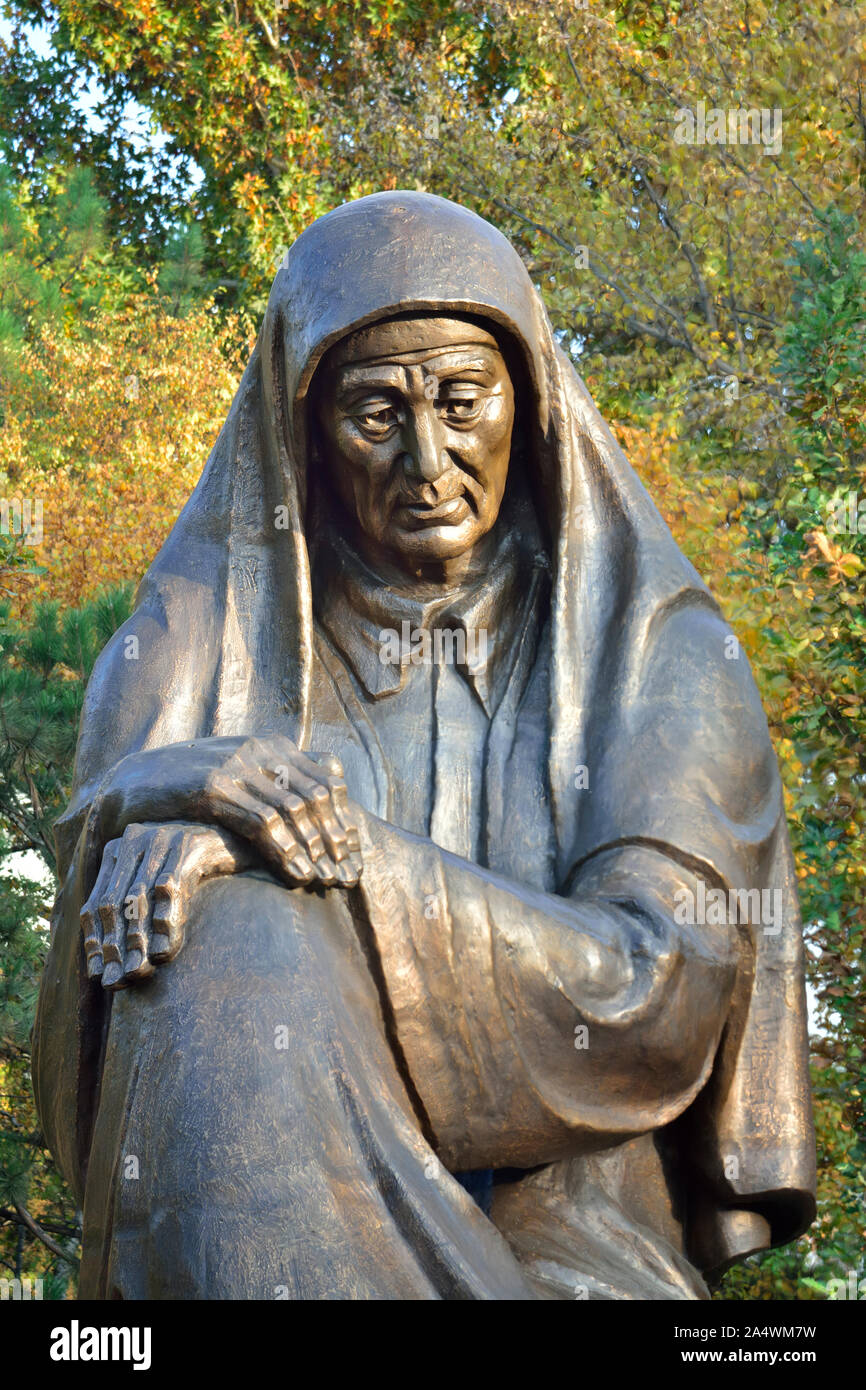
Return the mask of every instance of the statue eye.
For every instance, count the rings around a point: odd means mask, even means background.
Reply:
[[[472,421],[480,414],[483,404],[483,397],[476,394],[450,394],[440,399],[439,403],[441,412],[445,417],[455,423],[459,423]]]
[[[365,434],[378,438],[386,436],[398,422],[397,414],[393,407],[385,406],[377,409],[360,412],[353,417]]]

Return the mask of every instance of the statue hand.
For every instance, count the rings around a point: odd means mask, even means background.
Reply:
[[[105,845],[101,867],[95,886],[80,914],[89,978],[101,977],[104,988],[117,990],[153,975],[155,963],[172,961],[182,947],[188,902],[196,886],[207,878],[244,870],[256,859],[250,845],[220,827],[174,822],[158,824],[129,824],[122,836]]]
[[[202,820],[214,821],[250,841],[273,870],[294,885],[298,883],[351,888],[357,885],[362,871],[357,808],[350,808],[342,766],[331,754],[305,754],[286,736],[221,741],[236,746],[227,748],[207,777],[199,806]]]
[[[362,810],[348,802],[342,767],[333,756],[302,753],[291,739],[282,735],[258,736],[212,736],[214,737],[138,751],[120,760],[93,801],[90,814],[92,832],[104,843],[118,839],[129,825],[186,821],[219,826],[250,843],[273,872],[289,884],[355,887],[362,871],[358,825]]]

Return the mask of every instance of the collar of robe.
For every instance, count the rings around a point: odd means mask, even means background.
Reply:
[[[333,526],[317,550],[313,571],[316,617],[370,699],[377,700],[402,691],[416,668],[452,663],[491,719],[510,679],[518,643],[528,620],[539,619],[539,586],[533,582],[535,569],[548,567],[546,557],[537,547],[527,546],[522,532],[504,527],[484,577],[435,599],[419,600],[410,592],[384,585]]]

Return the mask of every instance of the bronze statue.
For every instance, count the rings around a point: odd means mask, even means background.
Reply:
[[[81,1295],[100,1298],[695,1299],[732,1259],[797,1236],[814,1217],[814,1148],[808,1084],[801,934],[779,775],[749,667],[702,581],[681,554],[559,346],[522,261],[500,233],[466,209],[427,194],[393,191],[338,207],[299,237],[276,277],[259,340],[202,478],[141,586],[134,614],[102,653],[86,696],[71,804],[56,828],[63,876],[36,1027],[34,1077],[45,1135],[85,1210]]]

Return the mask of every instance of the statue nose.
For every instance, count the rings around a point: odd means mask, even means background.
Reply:
[[[434,482],[449,468],[449,460],[442,445],[442,430],[433,408],[429,406],[413,413],[408,424],[405,440],[404,467],[407,475],[428,482]]]

